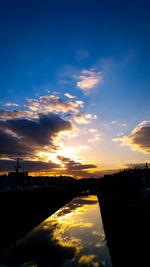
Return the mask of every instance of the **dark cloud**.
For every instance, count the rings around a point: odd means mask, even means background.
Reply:
[[[132,145],[137,145],[141,151],[148,153],[150,153],[150,126],[147,126],[139,128],[136,132],[132,134],[128,137]]]
[[[0,157],[8,157],[23,156],[27,154],[27,155],[32,154],[32,149],[29,147],[16,137],[11,134],[4,131],[4,130],[0,128]]]
[[[49,115],[39,114],[39,120],[19,119],[12,119],[4,121],[0,121],[0,156],[6,155],[11,156],[9,155],[14,155],[18,156],[22,155],[27,154],[27,156],[36,151],[43,148],[44,150],[44,146],[50,146],[54,148],[53,139],[59,132],[71,130],[72,128],[71,123],[60,118],[58,115],[50,113]]]
[[[76,171],[80,170],[84,170],[93,168],[97,168],[97,166],[92,164],[84,164],[77,162],[74,161],[68,158],[63,157],[59,156],[58,155],[58,159],[62,161],[65,165],[68,170],[78,170]]]
[[[141,123],[131,132],[132,133],[128,136],[126,136],[115,138],[114,137],[113,141],[119,141],[123,143],[123,145],[131,146],[133,149],[134,150],[138,150],[145,153],[150,153],[150,126],[145,124],[148,123],[145,121]]]
[[[74,163],[73,164],[71,163],[68,164],[68,169],[77,170],[84,170],[93,168],[97,168],[97,166],[92,164],[88,164]]]
[[[23,170],[31,172],[42,171],[50,171],[51,169],[55,169],[59,167],[60,166],[52,162],[33,161],[21,161],[20,164],[22,170],[25,169]],[[16,164],[17,163],[13,160],[0,160],[0,171],[14,171],[14,167]]]

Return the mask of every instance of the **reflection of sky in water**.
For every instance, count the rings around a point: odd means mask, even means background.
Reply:
[[[102,266],[111,266],[109,254],[105,238],[97,197],[91,194],[90,196],[78,197],[59,210],[53,215],[48,218],[23,238],[17,242],[17,246],[10,249],[3,255],[3,259],[1,261],[9,258],[9,262],[12,263],[16,259],[18,264],[25,263],[19,266],[60,266],[64,267],[71,266],[91,266],[95,267]],[[49,262],[49,265],[45,264]]]

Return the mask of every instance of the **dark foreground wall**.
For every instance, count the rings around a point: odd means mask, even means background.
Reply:
[[[126,200],[116,199],[112,197],[106,196],[99,193],[98,195],[104,228],[112,262],[113,267],[148,266],[150,261],[149,255],[150,231],[150,211],[148,208],[140,207],[134,203],[133,205]]]

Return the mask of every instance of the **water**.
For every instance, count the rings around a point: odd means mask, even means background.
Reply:
[[[83,267],[90,266],[94,267],[105,266],[112,267],[111,262],[103,227],[98,200],[95,195],[91,195],[85,196],[78,197],[73,200],[44,221],[21,239],[7,251],[3,255],[0,260],[1,262],[5,262],[14,267],[13,263],[17,264],[14,266],[28,266],[32,267],[39,266],[52,266],[73,267],[78,266]],[[8,266],[6,264],[0,266]]]

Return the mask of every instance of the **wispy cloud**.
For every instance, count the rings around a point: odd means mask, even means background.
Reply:
[[[126,127],[127,125],[127,123],[122,123],[118,124],[119,126]]]
[[[99,131],[97,129],[93,128],[89,129],[89,132],[92,133],[97,133]]]
[[[79,80],[76,85],[82,90],[86,93],[89,93],[98,83],[102,81],[102,76],[101,72],[97,72],[93,69],[89,69],[91,70],[83,70],[81,71],[81,75],[77,76],[79,77],[74,77]]]
[[[78,114],[74,114],[70,113],[72,114],[68,114],[66,115],[73,119],[76,123],[81,124],[88,124],[92,122],[90,121],[97,119],[97,115],[96,114],[94,115],[89,113],[87,114],[84,112],[79,112]]]
[[[72,94],[66,93],[64,95],[69,98],[72,99],[76,98],[77,97],[70,95]]]
[[[4,105],[6,106],[8,107],[9,106],[14,106],[18,107],[19,105],[15,103],[13,103],[9,102]]]
[[[117,133],[117,137],[125,135],[124,134],[122,131],[121,133]]]
[[[93,143],[100,140],[101,134],[99,133],[97,133],[93,135],[93,137],[88,139],[89,144],[90,143]]]
[[[110,123],[112,123],[114,125],[122,127],[126,127],[128,125],[125,123],[119,123],[118,121],[114,120]]]

